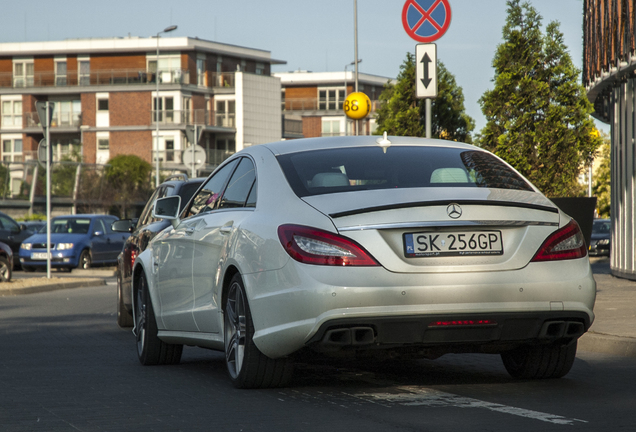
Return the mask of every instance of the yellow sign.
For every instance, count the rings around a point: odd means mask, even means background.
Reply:
[[[361,92],[355,92],[348,95],[344,102],[343,107],[345,113],[348,117],[352,119],[357,120],[361,119],[365,117],[370,114],[371,108],[371,102],[368,96]]]

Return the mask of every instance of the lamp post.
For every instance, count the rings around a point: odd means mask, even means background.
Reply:
[[[159,41],[160,34],[169,32],[173,31],[177,29],[176,25],[170,26],[161,31],[157,33],[156,65],[155,78],[156,83],[155,106],[155,120],[156,126],[155,149],[156,169],[156,173],[155,177],[156,181],[156,187],[158,187],[160,183],[159,180],[159,117],[158,113],[159,109]]]

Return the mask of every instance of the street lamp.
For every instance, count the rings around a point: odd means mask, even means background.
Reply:
[[[159,40],[160,34],[169,32],[173,31],[177,29],[176,25],[170,26],[161,31],[157,33],[156,65],[155,78],[156,84],[155,107],[155,119],[156,127],[155,148],[156,170],[156,187],[158,187],[160,183],[159,180],[159,117],[158,113],[159,109],[159,46]]]

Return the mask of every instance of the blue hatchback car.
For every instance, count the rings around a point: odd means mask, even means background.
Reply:
[[[118,254],[122,251],[123,245],[130,233],[117,233],[111,230],[111,224],[119,218],[108,215],[71,215],[56,217],[51,220],[51,267],[65,269],[80,268],[85,269],[94,264],[116,264]],[[26,239],[20,247],[19,258],[22,268],[26,271],[32,271],[38,268],[46,268],[47,262],[46,237],[46,226],[37,233]]]

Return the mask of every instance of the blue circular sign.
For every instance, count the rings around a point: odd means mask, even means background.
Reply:
[[[419,42],[427,43],[432,42],[440,38],[447,30],[450,24],[451,18],[451,9],[448,0],[407,0],[404,5],[402,13],[402,20],[404,28],[410,37]]]

